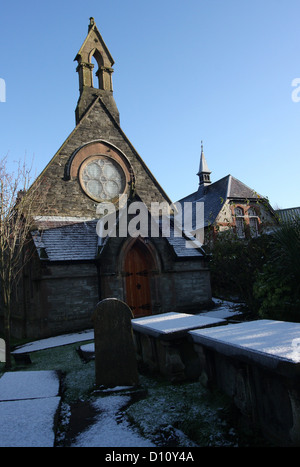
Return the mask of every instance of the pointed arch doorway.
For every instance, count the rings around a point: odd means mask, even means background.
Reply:
[[[153,306],[152,300],[153,294],[151,288],[153,281],[153,277],[152,277],[155,267],[155,261],[152,254],[146,244],[141,239],[137,239],[132,243],[131,243],[125,253],[124,264],[125,290],[126,302],[132,310],[134,318],[151,315],[152,314]]]

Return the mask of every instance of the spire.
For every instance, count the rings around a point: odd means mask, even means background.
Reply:
[[[199,170],[197,174],[199,177],[199,185],[203,185],[205,186],[210,184],[211,183],[210,176],[211,172],[208,167],[204,154],[203,147],[203,141],[201,141],[201,152],[200,161]]]

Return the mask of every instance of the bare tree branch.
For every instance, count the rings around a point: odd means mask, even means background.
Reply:
[[[21,271],[30,259],[33,253],[32,242],[30,236],[30,232],[34,227],[34,210],[46,202],[47,187],[40,188],[44,180],[40,179],[32,184],[31,173],[32,167],[28,168],[25,162],[17,164],[16,173],[9,172],[7,164],[7,158],[0,159],[0,284],[1,298],[4,311],[4,329],[6,344],[6,365],[9,369],[11,365],[10,350],[10,335],[11,301],[12,291],[21,276]]]

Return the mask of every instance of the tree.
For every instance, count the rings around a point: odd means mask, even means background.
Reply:
[[[227,230],[218,234],[216,239],[211,245],[210,253],[212,258],[210,263],[211,275],[211,281],[213,293],[224,298],[230,299],[235,298],[245,303],[254,315],[258,312],[259,302],[253,293],[253,286],[258,272],[262,270],[263,266],[269,256],[270,239],[268,235],[263,234],[258,237],[243,239],[238,238],[234,232]]]
[[[46,195],[46,186],[43,190],[39,190],[42,180],[37,181],[31,185],[31,168],[27,168],[26,163],[19,162],[15,173],[8,170],[7,158],[0,159],[0,280],[1,304],[3,308],[4,326],[4,337],[6,344],[6,367],[8,370],[11,366],[10,343],[10,326],[12,302],[12,294],[14,287],[16,287],[22,270],[31,257],[33,250],[33,244],[30,236],[30,232],[34,226],[34,208],[42,203]]]
[[[278,229],[271,236],[271,243],[270,254],[266,263],[262,271],[258,273],[254,286],[254,295],[260,302],[259,315],[264,318],[281,319],[300,322],[300,218],[295,218],[287,222],[282,222]]]
[[[256,237],[244,239],[239,239],[230,231],[219,233],[214,243],[211,244],[211,278],[213,293],[224,298],[231,298],[235,297],[245,303],[252,314],[262,318],[275,319],[300,322],[300,218],[296,218],[289,222],[283,222],[274,228],[273,232]]]

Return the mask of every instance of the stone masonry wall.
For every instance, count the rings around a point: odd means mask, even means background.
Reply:
[[[43,181],[41,189],[48,188],[47,203],[43,206],[36,206],[35,215],[88,217],[95,218],[96,216],[97,203],[86,195],[81,188],[78,179],[70,180],[65,180],[65,167],[73,153],[84,144],[96,140],[102,140],[107,141],[116,146],[125,154],[131,165],[135,176],[136,186],[136,192],[148,207],[152,201],[162,202],[168,199],[163,191],[153,178],[138,154],[135,151],[115,121],[110,115],[100,99],[97,99],[89,111],[76,127],[41,174]]]
[[[48,263],[42,265],[40,273],[30,284],[31,278],[27,278],[25,285],[26,300],[19,300],[12,316],[12,336],[19,338],[43,338],[55,335],[92,328],[91,317],[99,298],[97,269],[95,264],[77,264],[52,264]]]

